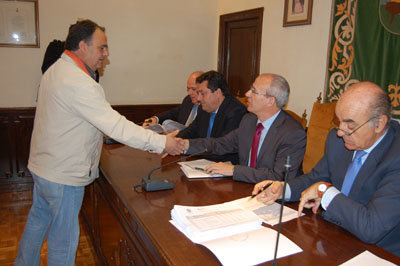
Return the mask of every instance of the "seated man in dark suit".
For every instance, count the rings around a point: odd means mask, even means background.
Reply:
[[[185,139],[204,138],[214,138],[221,137],[225,135],[238,127],[242,118],[247,113],[246,108],[243,104],[230,94],[226,81],[223,75],[215,71],[210,71],[205,73],[196,79],[198,99],[201,105],[203,111],[198,114],[196,118],[190,126],[180,132],[178,136]],[[238,161],[237,151],[233,151],[229,154],[225,154],[224,156],[214,155],[207,155],[206,158],[218,161],[230,161],[234,163]]]
[[[197,99],[196,86],[196,78],[203,74],[200,70],[192,73],[189,77],[187,81],[187,89],[188,95],[185,97],[180,105],[176,107],[147,119],[143,122],[143,127],[146,127],[150,125],[158,123],[161,124],[166,120],[172,120],[186,126],[190,125],[194,120],[196,118],[198,109],[200,104]]]
[[[326,153],[310,173],[288,181],[285,198],[295,201],[300,199],[299,214],[304,208],[312,208],[313,213],[317,213],[320,204],[324,210],[322,214],[325,219],[342,227],[350,232],[366,243],[375,244],[395,254],[400,257],[400,185],[400,131],[399,123],[391,119],[391,102],[387,93],[374,83],[368,82],[361,82],[354,85],[344,92],[337,103],[335,111],[338,121],[333,124],[337,127],[329,133],[326,142]],[[274,181],[270,187],[256,197],[260,200],[270,205],[283,194],[283,182]],[[257,184],[253,191],[254,195],[270,180],[266,180]]]
[[[263,180],[267,177],[272,180],[282,180],[283,176],[286,157],[290,155],[292,159],[292,167],[288,178],[293,178],[302,173],[302,161],[304,156],[306,143],[306,134],[301,125],[281,108],[285,105],[288,99],[290,91],[287,81],[281,76],[274,74],[261,74],[254,82],[251,88],[246,94],[248,98],[248,109],[249,113],[244,116],[239,127],[223,137],[212,139],[192,139],[186,142],[186,148],[188,154],[200,151],[206,148],[213,153],[220,155],[228,153],[239,152],[239,165],[233,165],[225,163],[217,163],[209,166],[205,169],[213,174],[233,175],[233,180],[252,183],[256,183]]]

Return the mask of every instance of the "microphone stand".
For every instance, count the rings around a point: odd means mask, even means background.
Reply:
[[[282,197],[280,209],[280,214],[279,219],[277,236],[276,241],[275,250],[274,254],[273,265],[276,266],[277,264],[277,260],[276,262],[278,248],[280,232],[281,231],[282,219],[284,204],[285,196],[287,181],[288,176],[290,167],[291,167],[290,162],[290,156],[287,156],[285,165],[283,166],[285,167],[284,184]]]
[[[184,161],[189,158],[194,156],[201,155],[208,153],[207,149],[203,150],[203,151],[186,156],[173,161],[162,165],[151,170],[146,178],[143,178],[140,184],[137,185],[133,188],[135,189],[140,186],[147,192],[152,191],[166,190],[173,189],[174,187],[174,183],[170,182],[167,178],[151,178],[151,175],[157,170],[175,163],[182,161]]]

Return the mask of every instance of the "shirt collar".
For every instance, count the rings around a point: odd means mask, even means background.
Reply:
[[[382,140],[386,135],[388,131],[387,129],[386,131],[373,145],[367,149],[364,150],[368,155]]]
[[[269,118],[264,121],[263,122],[258,119],[257,121],[257,125],[258,123],[262,123],[264,128],[265,129],[270,127],[275,120],[277,116],[278,116],[281,111],[280,109],[279,111]]]

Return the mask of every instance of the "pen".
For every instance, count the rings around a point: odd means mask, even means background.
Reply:
[[[266,189],[274,183],[272,181],[268,183],[260,189],[257,193],[258,194],[251,195],[250,199],[254,198],[255,197],[265,190]]]
[[[194,167],[195,170],[200,170],[198,171],[207,172],[202,168],[198,167]]]

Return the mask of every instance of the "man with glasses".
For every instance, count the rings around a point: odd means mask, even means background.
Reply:
[[[199,110],[199,101],[197,100],[196,85],[196,78],[204,73],[200,71],[194,71],[189,77],[187,81],[187,91],[188,95],[185,97],[180,105],[174,108],[164,112],[156,115],[145,120],[142,127],[146,127],[157,123],[162,124],[166,120],[172,120],[177,122],[185,126],[189,125],[193,122],[196,117]]]
[[[285,161],[287,156],[291,156],[291,162],[292,166],[289,175],[289,180],[302,173],[302,161],[304,156],[306,143],[306,134],[301,125],[281,108],[287,103],[290,91],[289,85],[283,77],[275,74],[261,74],[254,82],[251,88],[246,94],[248,101],[248,108],[249,113],[244,116],[239,127],[223,137],[212,139],[193,139],[185,142],[185,147],[188,153],[193,153],[206,149],[216,154],[222,155],[227,153],[238,152],[239,158],[239,165],[234,165],[226,163],[216,163],[209,166],[206,169],[209,173],[233,176],[233,180],[251,183],[256,183],[267,178],[273,180],[282,180],[283,178]]]
[[[400,144],[399,125],[397,121],[391,120],[391,102],[387,93],[374,83],[368,82],[359,82],[344,92],[337,103],[335,112],[338,119],[334,129],[328,134],[326,145],[326,151],[323,157],[310,173],[289,181],[284,197],[292,201],[300,200],[298,211],[300,215],[304,208],[311,208],[315,214],[322,205],[324,218],[344,228],[366,243],[375,244],[395,254],[400,257],[400,207],[400,172]],[[274,182],[271,186],[259,195],[258,199],[268,204],[272,203],[283,194],[283,182]],[[262,187],[270,181],[266,180],[257,184],[253,190],[253,194],[257,193]]]

